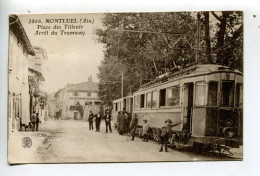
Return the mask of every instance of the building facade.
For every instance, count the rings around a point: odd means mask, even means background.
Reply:
[[[30,121],[30,109],[29,105],[30,97],[29,93],[28,74],[28,55],[35,55],[33,48],[19,19],[17,15],[10,15],[9,18],[10,35],[9,40],[9,62],[8,66],[9,74],[9,81],[8,104],[8,114],[9,130],[14,131],[20,129],[22,123],[28,125]]]
[[[35,46],[33,47],[35,54],[34,56],[29,56],[29,65],[28,63],[29,68],[28,69],[29,73],[28,77],[29,81],[30,103],[30,115],[34,111],[39,114],[40,121],[47,117],[48,111],[46,106],[47,104],[47,95],[44,91],[43,87],[43,83],[45,79],[43,75],[43,63],[46,58],[47,60],[47,54],[45,50],[45,49]]]
[[[96,115],[99,111],[103,111],[101,109],[101,101],[99,97],[99,91],[98,84],[89,80],[88,82],[80,83],[81,84],[69,85],[65,87],[66,88],[60,90],[55,94],[56,102],[56,113],[59,114],[60,118],[63,119],[80,119],[87,120],[89,115],[90,110],[91,111]]]
[[[56,116],[56,104],[55,93],[52,93],[48,95],[47,100],[48,115],[48,117],[53,118]]]

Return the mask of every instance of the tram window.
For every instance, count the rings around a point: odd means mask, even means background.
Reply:
[[[113,104],[115,105],[115,112],[117,112],[118,111],[118,107],[117,103]]]
[[[140,108],[144,108],[145,100],[145,94],[141,94],[140,104]]]
[[[236,107],[242,107],[243,105],[243,87],[241,83],[237,83],[236,86]]]
[[[199,81],[201,82],[196,82],[195,98],[195,106],[204,106],[205,104],[205,95],[206,85],[204,81]]]
[[[152,108],[156,108],[157,106],[157,101],[158,97],[157,99],[158,95],[157,97],[157,91],[153,91],[155,92],[152,92]]]
[[[233,82],[229,81],[223,81],[222,84],[222,106],[229,107],[229,106],[233,106],[234,94],[234,86]]]
[[[166,104],[166,89],[161,89],[160,92],[160,97],[159,102],[160,100],[160,106],[165,106]]]
[[[140,95],[138,95],[134,97],[135,103],[135,109],[140,109]]]
[[[146,102],[147,106],[145,107],[150,108],[152,107],[152,93],[147,93],[147,104]]]
[[[217,101],[218,87],[218,83],[216,82],[209,82],[208,98],[208,105],[211,106],[217,106]]]
[[[180,100],[180,88],[179,86],[175,86],[173,87],[169,87],[167,90],[167,105],[170,106],[179,106]]]

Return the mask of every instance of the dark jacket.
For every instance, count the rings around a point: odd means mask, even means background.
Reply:
[[[89,122],[93,122],[94,114],[92,113],[89,114],[89,120],[88,118]]]
[[[40,123],[40,120],[38,115],[36,115],[36,123]]]
[[[130,123],[130,131],[133,132],[136,130],[138,122],[138,118],[137,117],[133,117]]]
[[[95,120],[96,122],[100,122],[101,120],[101,114],[99,113],[97,114],[96,115]]]
[[[108,123],[111,121],[111,115],[110,114],[106,114],[104,117],[105,122]]]

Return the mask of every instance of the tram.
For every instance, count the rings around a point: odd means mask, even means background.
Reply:
[[[126,97],[114,101],[114,110],[120,110],[124,105],[125,99],[133,100],[133,105],[131,113],[136,113],[140,118],[138,123],[140,128],[146,118],[152,129],[150,133],[152,139],[159,140],[160,130],[166,119],[170,119],[174,123],[182,122],[180,124],[172,128],[172,135],[169,141],[170,145],[182,145],[194,147],[202,146],[211,148],[218,151],[229,151],[230,148],[236,148],[242,144],[243,132],[243,74],[237,70],[232,70],[225,66],[208,64],[203,64],[199,65],[194,65],[180,71],[166,73],[156,78],[155,80],[143,85],[134,93],[132,97]]]

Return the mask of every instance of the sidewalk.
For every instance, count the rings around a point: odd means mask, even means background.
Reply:
[[[8,160],[9,164],[35,162],[33,161],[37,162],[38,160],[36,152],[37,152],[39,146],[41,146],[43,142],[50,132],[55,129],[55,125],[58,123],[53,122],[51,122],[51,120],[39,125],[39,131],[33,131],[35,132],[29,131],[19,131],[11,132],[9,133],[8,146]],[[27,140],[28,144],[25,144]]]

